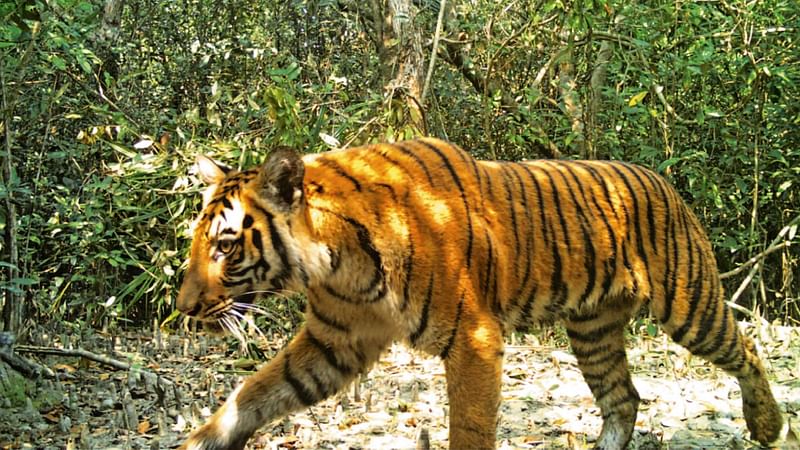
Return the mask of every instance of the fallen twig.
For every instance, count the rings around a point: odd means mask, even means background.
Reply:
[[[55,378],[54,372],[50,369],[13,353],[14,352],[4,349],[0,351],[0,360],[4,361],[12,368],[27,378],[36,379],[42,376],[49,378]]]
[[[174,384],[169,380],[164,378],[157,374],[147,370],[135,367],[129,363],[98,354],[82,349],[67,349],[52,347],[44,347],[24,345],[19,345],[15,347],[16,352],[43,354],[64,356],[81,357],[108,366],[121,370],[136,370],[149,382],[160,384],[164,386],[171,386]]]
[[[797,216],[787,225],[783,227],[767,249],[754,256],[740,266],[733,270],[720,274],[720,278],[723,279],[733,276],[743,271],[748,267],[755,264],[770,254],[778,250],[791,245],[792,236],[787,240],[781,241],[784,237],[800,221],[800,216]]]

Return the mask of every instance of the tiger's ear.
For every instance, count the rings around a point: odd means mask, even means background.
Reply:
[[[197,169],[197,173],[203,182],[208,185],[212,185],[219,184],[230,170],[230,168],[226,166],[218,164],[209,158],[203,155],[198,155],[196,162]]]
[[[303,192],[304,165],[297,152],[287,147],[280,147],[272,152],[261,168],[255,182],[263,198],[267,199],[277,208],[285,212],[293,211],[302,202]]]

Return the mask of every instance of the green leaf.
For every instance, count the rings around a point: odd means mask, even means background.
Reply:
[[[695,119],[698,124],[699,125],[703,125],[705,120],[705,114],[703,110],[702,109],[698,109],[696,115],[695,114]]]
[[[677,163],[683,159],[679,157],[673,157],[664,161],[658,166],[657,171],[657,172],[662,173],[668,168],[676,164]]]
[[[92,70],[91,65],[84,55],[81,53],[75,53],[75,58],[79,65],[83,70],[84,72],[88,74],[92,74]]]
[[[633,107],[637,105],[647,96],[648,92],[649,91],[643,91],[641,92],[636,94],[632,97],[631,98],[628,103],[628,106]]]
[[[60,70],[66,70],[67,65],[65,60],[63,58],[56,56],[55,56],[50,59],[51,64],[55,69]]]
[[[31,278],[12,278],[12,283],[18,286],[29,285],[33,285],[38,283],[38,280]]]

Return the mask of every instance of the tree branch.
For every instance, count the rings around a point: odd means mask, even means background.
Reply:
[[[426,96],[428,91],[433,72],[438,51],[438,46],[443,22],[446,0],[440,0],[438,18],[433,41],[429,66],[425,79],[420,99],[420,103],[424,106]]]
[[[798,215],[787,225],[783,227],[776,237],[766,249],[748,260],[735,269],[724,273],[720,274],[720,279],[725,279],[736,275],[742,272],[747,268],[757,263],[772,253],[783,248],[791,246],[792,241],[790,240],[781,241],[785,235],[791,231],[792,227],[796,227],[800,222],[800,215]]]

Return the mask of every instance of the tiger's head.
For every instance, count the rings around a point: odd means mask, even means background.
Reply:
[[[293,223],[301,228],[305,206],[303,183],[305,168],[298,154],[288,149],[281,149],[273,152],[264,165],[256,169],[236,171],[218,165],[209,158],[199,157],[197,163],[198,175],[208,186],[203,196],[203,208],[194,228],[189,263],[177,300],[177,307],[181,312],[216,328],[223,327],[235,332],[237,323],[245,318],[245,313],[256,308],[252,303],[257,294],[299,290],[306,280],[307,276],[300,261],[304,245],[292,229]]]

